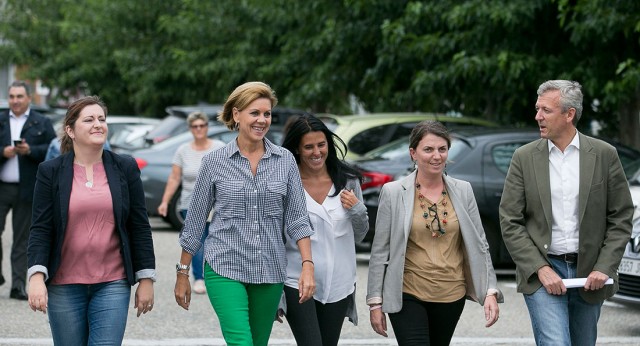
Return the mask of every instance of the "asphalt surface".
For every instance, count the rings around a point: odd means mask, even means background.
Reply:
[[[175,264],[181,251],[177,243],[178,233],[157,218],[152,220],[154,242],[157,259],[158,280],[155,286],[155,307],[149,314],[136,318],[132,301],[123,345],[224,345],[217,319],[206,295],[193,295],[190,311],[185,311],[176,304],[173,294],[175,279]],[[506,304],[501,304],[500,320],[492,328],[485,328],[483,309],[477,304],[468,300],[451,345],[534,345],[529,318],[523,298],[516,292],[514,276],[502,274],[499,278],[499,288],[504,292]],[[53,345],[46,314],[31,312],[26,302],[9,299],[10,282],[0,286],[0,345]],[[605,302],[600,320],[598,345],[640,345],[640,308],[613,302]],[[397,345],[389,323],[390,335],[387,339],[378,335],[370,327],[367,308],[365,304],[367,269],[367,255],[359,255],[357,301],[360,324],[356,327],[345,319],[340,345]],[[286,322],[282,324],[275,322],[269,345],[296,345]],[[10,279],[10,268],[9,257],[11,241],[10,219],[2,236],[3,253],[2,272],[6,278]]]

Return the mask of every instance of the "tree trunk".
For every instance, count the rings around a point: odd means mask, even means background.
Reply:
[[[637,92],[630,101],[620,106],[619,120],[620,118],[619,135],[620,141],[624,144],[634,148],[640,151],[640,93]]]

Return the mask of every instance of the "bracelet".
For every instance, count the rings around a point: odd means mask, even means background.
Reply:
[[[312,260],[306,259],[308,260],[303,260],[301,263],[302,267],[306,261],[307,262],[308,262],[315,266],[314,262]]]
[[[176,272],[179,274],[181,274],[186,276],[189,277],[189,273],[188,272],[180,271],[180,270]]]
[[[383,306],[380,304],[375,304],[377,305],[372,305],[369,307],[369,311],[373,311],[374,310],[379,309]]]

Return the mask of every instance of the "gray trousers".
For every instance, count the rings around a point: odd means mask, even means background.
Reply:
[[[27,248],[31,223],[32,211],[32,202],[28,201],[20,200],[18,184],[4,183],[0,182],[0,275],[2,275],[1,269],[1,265],[3,257],[2,244],[2,234],[5,228],[7,213],[12,209],[12,219],[13,241],[10,254],[12,273],[12,279],[11,288],[24,292],[26,287],[27,261]]]

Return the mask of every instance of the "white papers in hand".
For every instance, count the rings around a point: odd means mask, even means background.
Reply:
[[[587,278],[575,278],[571,279],[562,279],[563,282],[566,288],[574,288],[583,287],[586,283]],[[613,280],[614,279],[610,278],[605,282],[605,285],[608,285],[613,284]]]

